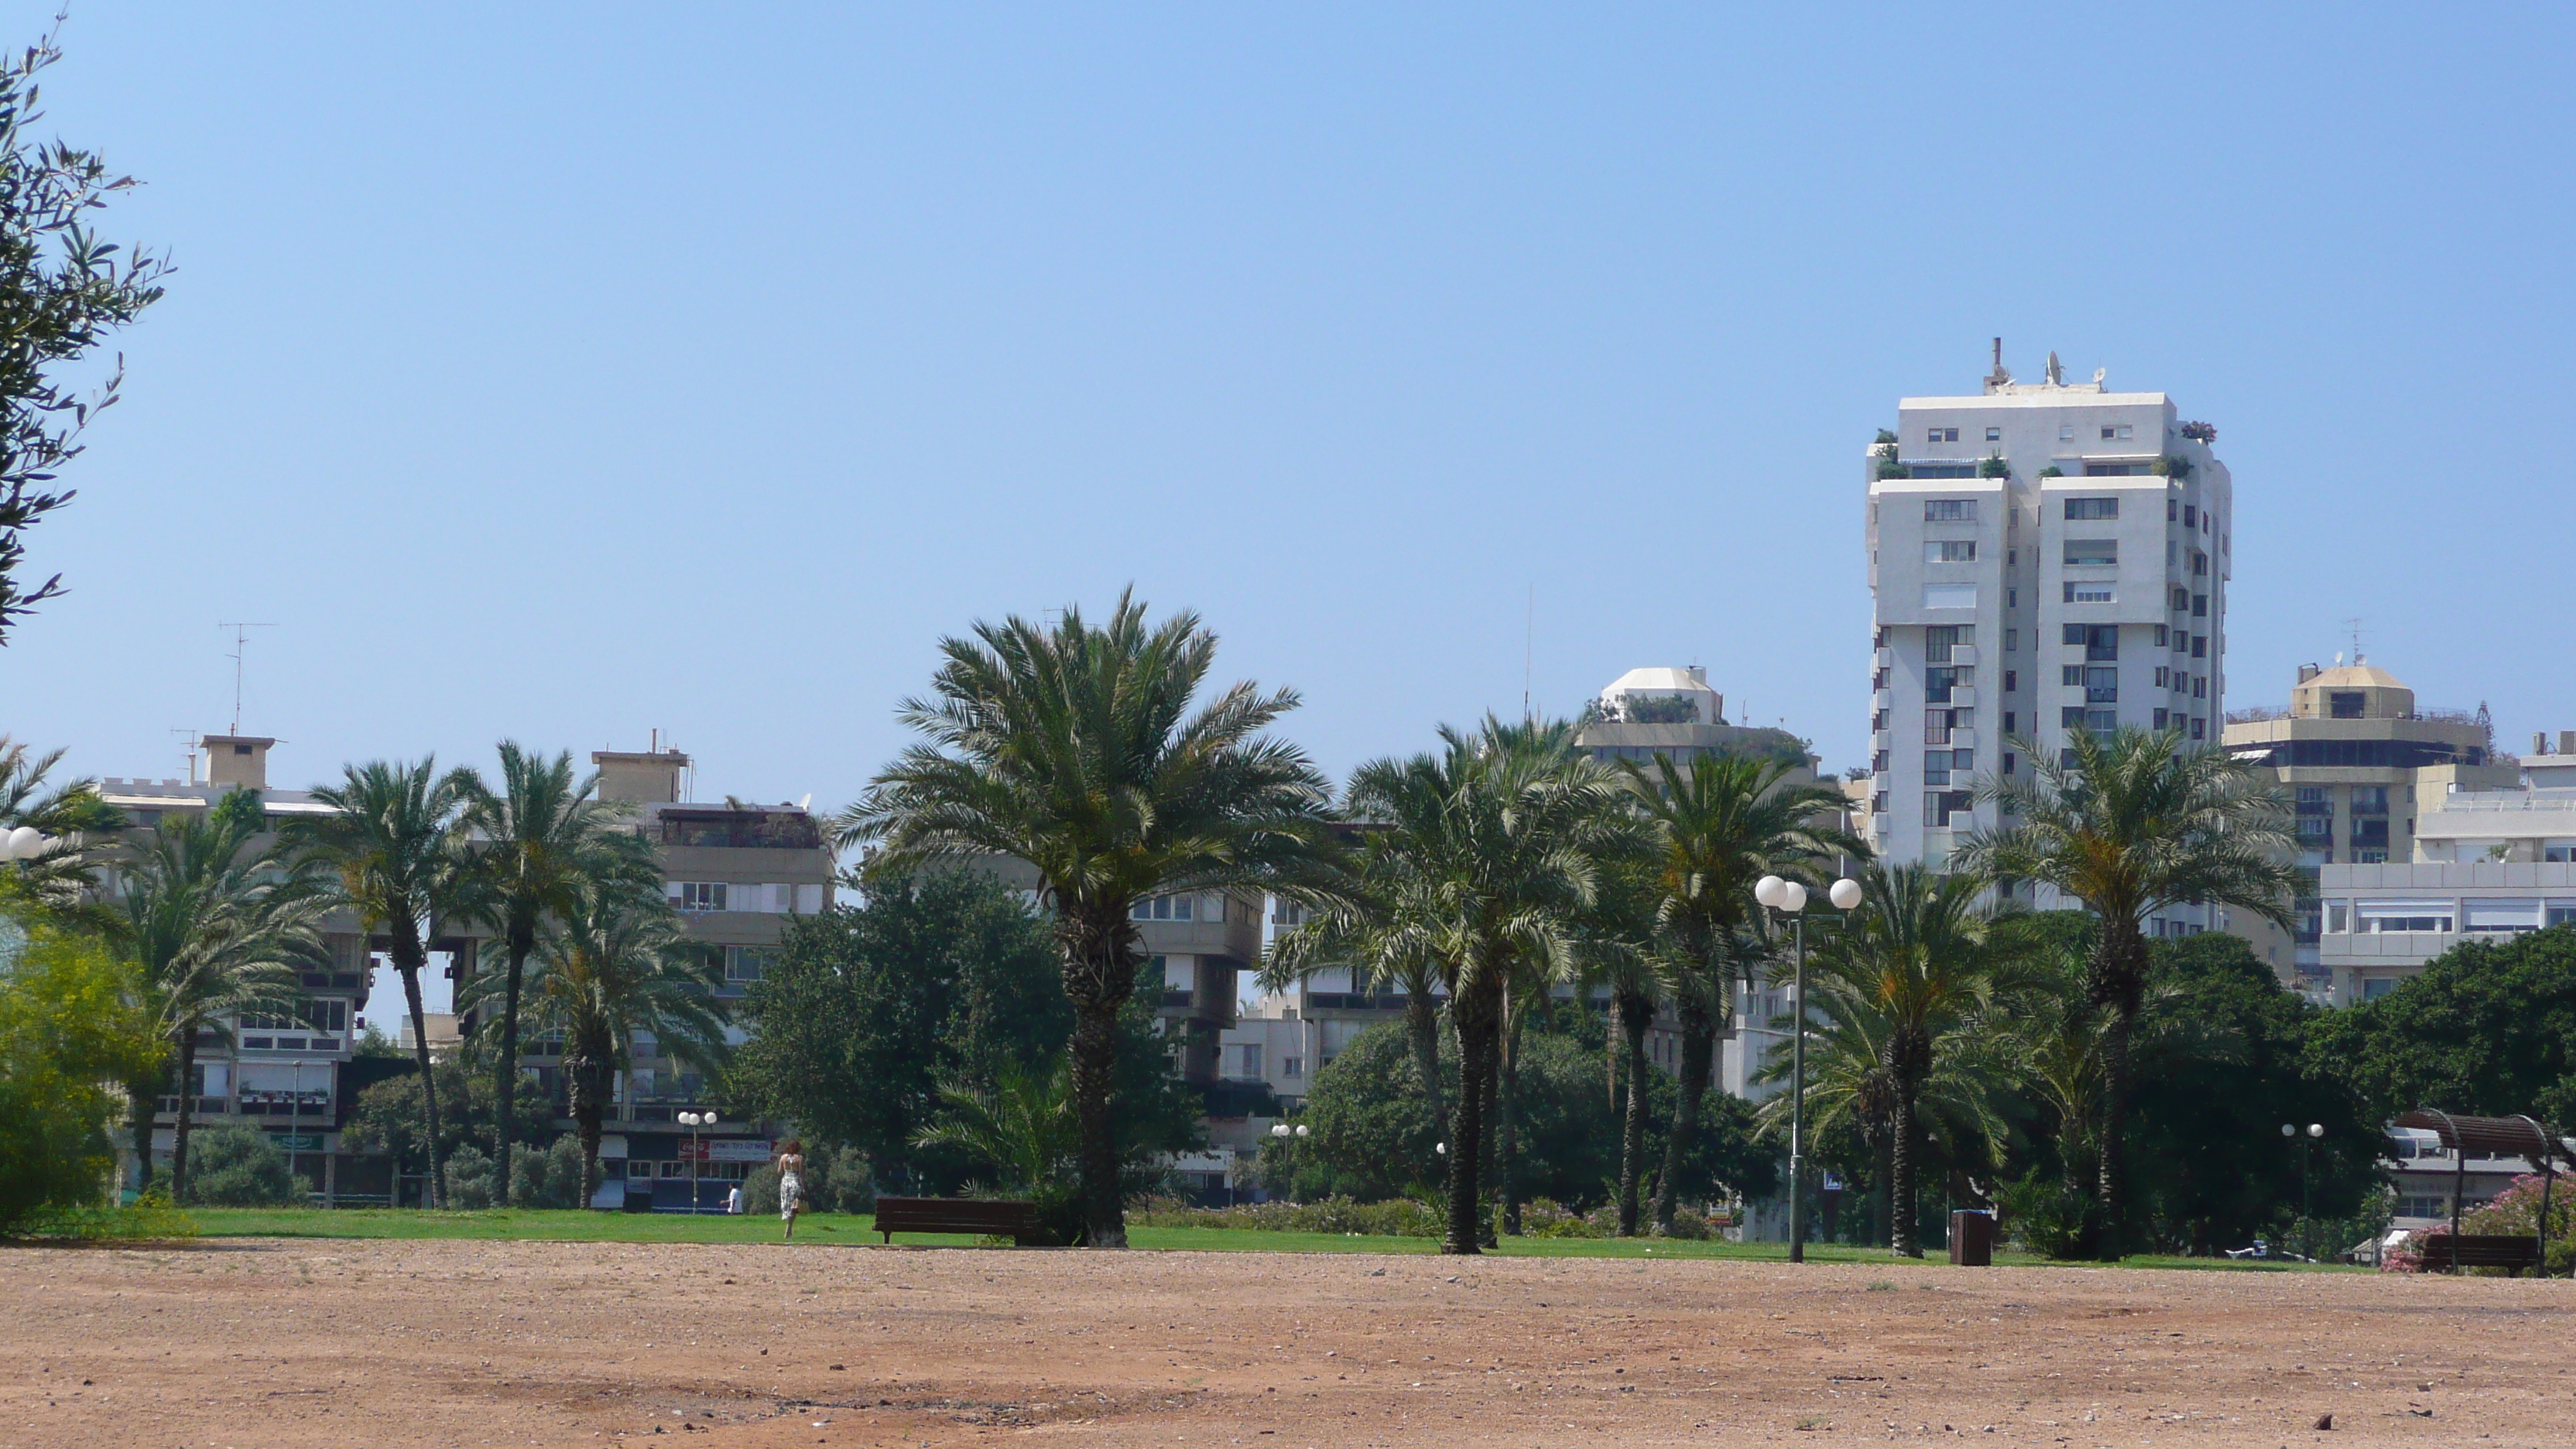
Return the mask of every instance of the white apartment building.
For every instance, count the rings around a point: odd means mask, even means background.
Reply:
[[[1890,860],[1943,862],[1960,834],[1995,822],[1970,796],[1976,777],[2027,768],[2007,738],[2026,735],[2042,750],[2061,750],[2070,731],[2173,727],[2214,746],[2223,720],[2226,584],[2231,572],[2232,479],[2210,448],[2215,429],[2182,421],[2165,393],[2110,391],[2102,379],[2067,385],[2053,354],[2043,382],[2017,383],[2003,369],[1998,361],[1980,395],[1901,398],[1897,428],[1869,450],[1866,527],[1875,615],[1871,717],[1873,789],[1867,811],[1875,850]],[[2192,909],[2155,922],[2158,932],[2206,929],[2206,912]]]

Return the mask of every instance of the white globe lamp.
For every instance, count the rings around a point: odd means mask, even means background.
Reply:
[[[1754,885],[1754,896],[1759,904],[1768,908],[1779,908],[1786,882],[1778,875],[1764,875]]]
[[[1837,910],[1848,911],[1856,908],[1863,900],[1863,889],[1857,881],[1846,878],[1836,880],[1827,893],[1832,904]]]
[[[1785,881],[1782,886],[1778,908],[1793,915],[1802,911],[1808,899],[1807,890],[1802,884],[1794,881]]]

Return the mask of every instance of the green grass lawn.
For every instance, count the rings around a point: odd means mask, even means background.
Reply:
[[[428,1212],[418,1210],[281,1208],[277,1209],[197,1209],[189,1212],[203,1236],[427,1240],[438,1239],[647,1243],[747,1243],[780,1241],[781,1229],[776,1217],[523,1210]],[[1130,1244],[1142,1250],[1433,1254],[1439,1243],[1429,1238],[1228,1229],[1134,1227]],[[1497,1251],[1499,1256],[1786,1261],[1785,1244],[1648,1239],[1507,1238]],[[808,1214],[798,1220],[797,1242],[872,1247],[881,1242],[868,1215]],[[2366,1271],[2338,1267],[2139,1255],[2122,1266],[2245,1271]],[[1810,1244],[1810,1261],[1901,1266],[1886,1250],[1834,1244]],[[965,1235],[901,1234],[899,1246],[970,1246],[975,1240]],[[2048,1266],[2049,1259],[2001,1251],[1995,1260],[2003,1265]],[[1937,1251],[1926,1263],[1945,1267]]]

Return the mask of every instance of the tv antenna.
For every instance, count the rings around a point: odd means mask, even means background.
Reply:
[[[2363,661],[2360,641],[2363,619],[2360,615],[2343,620],[2352,638],[2352,662],[2357,666]]]
[[[274,622],[220,622],[219,627],[233,630],[235,634],[235,649],[229,656],[236,665],[236,683],[231,724],[227,733],[238,735],[242,701],[243,665],[248,629],[256,627],[278,627]]]

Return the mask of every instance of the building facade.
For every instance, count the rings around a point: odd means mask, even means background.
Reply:
[[[1875,849],[1891,861],[1941,863],[1964,832],[1996,823],[1971,797],[1977,776],[2021,771],[2015,736],[2055,753],[2074,731],[2170,727],[2215,744],[2223,717],[2226,589],[2231,570],[2232,478],[2211,450],[2214,428],[2182,421],[2164,393],[2110,391],[2102,380],[2066,385],[2053,357],[2043,382],[2017,383],[1998,365],[1980,395],[1900,399],[1897,429],[1872,446],[1866,466],[1866,534],[1875,613],[1872,668],[1870,821]],[[2205,928],[2209,913],[2196,907],[2155,923],[2158,930]]]
[[[2322,957],[2323,916],[2321,874],[2330,865],[2375,865],[2413,861],[2420,814],[2459,793],[2517,788],[2521,780],[2514,764],[2495,762],[2485,719],[2468,711],[2420,709],[2413,691],[2391,674],[2360,659],[2346,665],[2338,655],[2332,667],[2300,666],[2287,708],[2253,708],[2228,715],[2223,738],[2230,755],[2255,767],[2293,798],[2298,866],[2307,885],[2294,905],[2295,928],[2288,932],[2246,911],[2222,911],[2223,927],[2243,937],[2283,980],[2323,999],[2332,994],[2332,979]]]

